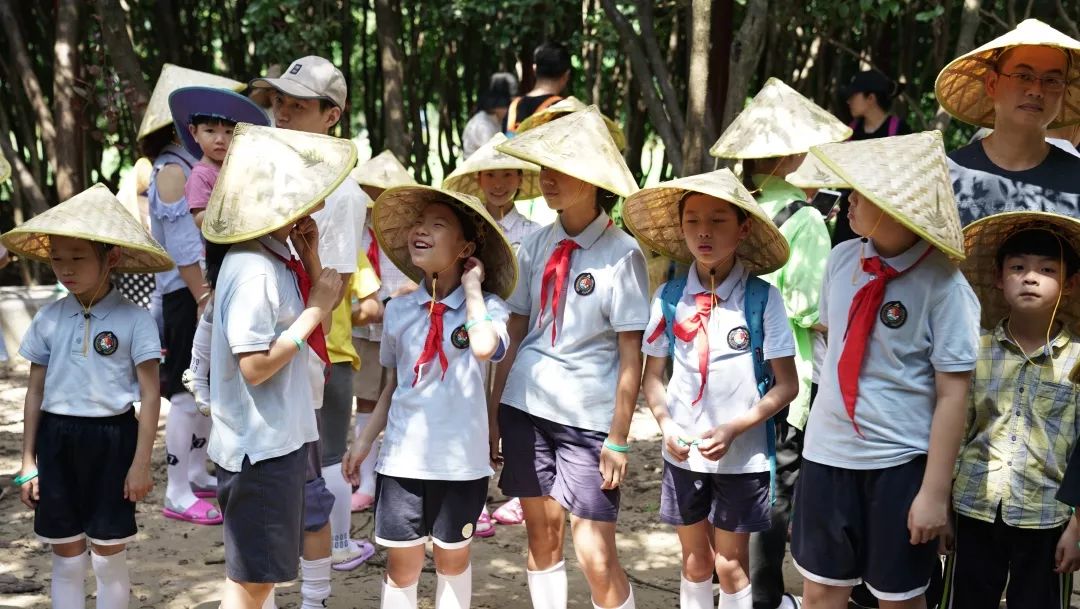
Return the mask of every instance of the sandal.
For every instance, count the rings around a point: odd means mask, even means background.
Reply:
[[[511,498],[510,500],[495,510],[492,516],[495,522],[504,525],[517,525],[524,523],[524,518],[523,509],[519,498]]]
[[[332,553],[332,569],[339,571],[352,571],[374,555],[375,549],[373,545],[365,540],[349,540],[349,547],[343,550],[334,550]]]
[[[194,495],[198,498],[203,499],[216,499],[217,495],[217,489],[216,485],[212,485],[204,486],[193,483],[189,483]]]
[[[486,505],[478,519],[475,527],[474,534],[476,537],[487,538],[494,536],[496,532],[494,525],[489,514]]]
[[[204,499],[197,499],[197,501],[188,508],[182,512],[176,511],[167,505],[163,510],[163,515],[168,518],[189,522],[193,524],[206,525],[217,525],[223,523],[223,517],[219,511],[211,504]]]

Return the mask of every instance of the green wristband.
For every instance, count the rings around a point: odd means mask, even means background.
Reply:
[[[604,448],[606,448],[615,452],[623,453],[627,453],[631,450],[629,445],[621,445],[615,444],[608,440],[605,440],[603,444]]]
[[[283,332],[280,336],[280,338],[286,338],[291,339],[296,346],[299,351],[303,351],[305,342],[304,339],[298,337],[288,332]]]
[[[21,475],[14,478],[13,482],[16,486],[20,486],[38,477],[38,472],[36,471],[30,474]]]
[[[493,321],[491,315],[486,315],[482,318],[468,321],[464,324],[464,328],[467,333],[473,327],[481,323]]]

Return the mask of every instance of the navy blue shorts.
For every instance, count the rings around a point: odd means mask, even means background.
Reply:
[[[396,477],[377,474],[375,506],[374,510],[376,543],[385,547],[409,547],[423,544],[430,539],[434,544],[446,549],[466,548],[475,533],[475,525],[486,503],[489,477],[463,481],[426,480]]]
[[[618,516],[620,496],[619,489],[601,490],[603,479],[599,469],[599,458],[607,433],[564,425],[531,415],[519,409],[504,404],[499,407],[498,417],[501,435],[504,464],[499,483],[500,488],[506,496],[530,498],[550,496],[575,516],[593,521],[614,522]]]
[[[769,472],[736,474],[716,473],[700,473],[674,466],[665,461],[663,468],[660,514],[662,523],[678,526],[693,525],[707,518],[714,527],[726,531],[738,533],[752,533],[768,530],[770,526],[770,476]]]

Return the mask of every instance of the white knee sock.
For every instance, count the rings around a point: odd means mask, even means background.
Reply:
[[[196,417],[201,417],[196,410],[193,396],[185,391],[174,395],[170,400],[171,405],[166,422],[166,445],[167,473],[166,504],[174,510],[182,512],[194,504],[197,499],[190,488],[189,477],[192,437],[196,424]]]
[[[613,609],[636,609],[635,599],[634,598],[632,586],[630,586],[629,594],[627,598],[621,605]],[[594,609],[605,609],[598,605],[593,602]],[[711,607],[711,598],[709,604]]]
[[[263,604],[261,609],[277,609],[274,589],[272,589]]]
[[[302,599],[301,609],[320,609],[325,607],[324,601],[330,596],[331,590],[330,578],[331,574],[331,557],[309,561],[301,558],[302,583],[301,587]]]
[[[753,609],[752,589],[748,584],[745,588],[732,594],[728,594],[721,590],[718,605],[718,609]]]
[[[471,603],[472,585],[472,573],[471,564],[460,574],[451,576],[438,573],[435,609],[468,609]]]
[[[682,576],[680,587],[680,609],[712,609],[713,595],[713,586],[711,578],[703,582],[691,582]]]
[[[382,593],[380,603],[380,609],[417,609],[417,593],[418,583],[415,583],[410,586],[402,588],[392,587],[385,579],[382,584]]]
[[[207,449],[212,419],[200,414],[196,419],[191,441],[189,468],[189,482],[200,487],[216,487],[216,479],[207,472]]]
[[[358,491],[369,496],[374,496],[375,492],[375,468],[379,450],[380,443],[377,439],[372,445],[372,448],[360,466],[360,473],[361,479]],[[355,413],[355,435],[359,437],[371,417],[371,413]]]
[[[52,573],[51,590],[52,606],[56,609],[85,609],[85,577],[91,559],[85,551],[82,555],[71,557],[63,557],[53,554],[52,559]]]
[[[352,488],[343,476],[341,463],[332,465],[323,467],[321,471],[326,487],[334,497],[334,501],[329,518],[332,538],[332,549],[340,551],[348,548],[351,523],[351,498]]]
[[[130,588],[130,578],[125,549],[115,554],[108,556],[102,556],[92,552],[91,556],[92,566],[96,577],[97,587],[97,609],[127,609],[129,604]]]
[[[559,563],[547,569],[540,571],[527,571],[527,577],[533,609],[567,609],[567,578],[565,561],[560,561]]]

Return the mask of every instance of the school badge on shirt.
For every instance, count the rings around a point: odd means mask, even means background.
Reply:
[[[96,352],[101,355],[106,356],[112,355],[118,349],[118,340],[115,334],[110,331],[104,331],[97,334],[94,339],[93,345]]]
[[[727,336],[727,343],[730,349],[737,351],[744,351],[748,349],[750,344],[750,335],[748,329],[744,326],[740,326],[731,330]]]
[[[884,304],[880,310],[879,317],[882,323],[886,326],[893,329],[899,328],[906,322],[908,315],[906,307],[899,301],[891,301]]]
[[[464,325],[460,325],[451,333],[451,342],[453,346],[459,349],[465,349],[469,347],[470,343],[468,333]]]
[[[578,275],[574,283],[574,288],[577,294],[584,296],[590,295],[595,290],[595,280],[592,274],[586,272]]]

